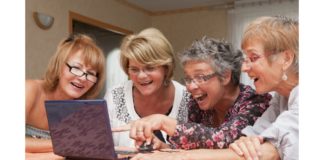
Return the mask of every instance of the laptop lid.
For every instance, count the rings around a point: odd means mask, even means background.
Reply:
[[[117,157],[115,152],[111,129],[109,121],[109,115],[107,109],[107,105],[105,100],[47,100],[45,104],[50,133],[53,145],[54,153],[58,155],[71,158],[106,159],[116,159]]]

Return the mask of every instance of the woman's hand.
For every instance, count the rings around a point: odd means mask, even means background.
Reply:
[[[236,153],[241,156],[244,156],[246,160],[258,160],[261,155],[261,145],[264,141],[263,137],[259,136],[253,136],[249,137],[241,137],[233,143],[228,147],[233,150]]]
[[[160,114],[154,114],[152,115],[151,115],[135,121],[131,123],[130,134],[130,138],[134,139],[136,141],[135,143],[136,147],[138,147],[143,144],[141,143],[151,144],[155,136],[154,137],[153,131],[156,130],[161,130],[165,131],[168,135],[173,134],[176,126],[177,121],[176,120],[164,115]],[[157,142],[159,141],[154,141]]]
[[[154,151],[155,150],[164,149],[168,149],[171,147],[169,145],[163,142],[158,138],[155,136],[154,137],[152,141]]]
[[[155,114],[151,115],[135,121],[133,121],[128,124],[127,125],[112,129],[113,132],[127,131],[128,129],[130,132],[130,138],[134,139],[136,141],[135,144],[137,148],[143,144],[144,142],[147,144],[151,144],[155,136],[154,137],[153,131],[156,130],[161,130],[165,131],[168,135],[172,135],[175,131],[176,126],[177,122],[176,120],[164,115],[160,114]],[[157,144],[156,143],[156,147],[159,147],[161,145]],[[158,141],[154,141],[157,142],[158,144]]]

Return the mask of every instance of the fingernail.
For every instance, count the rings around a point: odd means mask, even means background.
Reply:
[[[254,157],[254,159],[252,160],[258,160],[258,157]]]

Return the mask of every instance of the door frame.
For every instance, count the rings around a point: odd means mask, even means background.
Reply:
[[[109,30],[109,31],[124,35],[132,34],[133,32],[131,31],[117,26],[103,22],[93,18],[88,17],[72,11],[69,11],[68,29],[70,34],[73,33],[73,20],[76,20],[91,25],[104,29]]]

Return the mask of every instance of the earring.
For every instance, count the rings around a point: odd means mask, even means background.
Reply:
[[[285,81],[287,81],[288,78],[285,72],[282,76],[282,80]]]
[[[163,85],[164,83],[165,88],[166,87],[169,85],[169,81],[168,80],[164,80]]]

